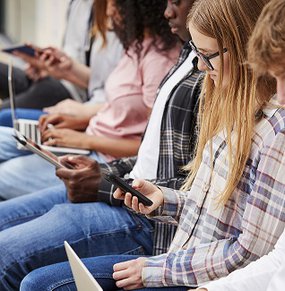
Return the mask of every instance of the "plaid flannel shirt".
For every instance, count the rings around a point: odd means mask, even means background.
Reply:
[[[250,154],[242,176],[231,197],[224,206],[217,206],[217,198],[225,186],[228,172],[228,148],[225,138],[225,134],[221,132],[213,138],[213,146],[214,168],[211,176],[211,160],[208,144],[204,151],[202,162],[192,186],[186,195],[180,191],[163,188],[165,199],[160,215],[152,218],[161,221],[166,220],[175,224],[179,223],[179,227],[172,243],[167,253],[147,259],[143,271],[143,279],[145,286],[162,286],[181,285],[193,287],[205,282],[225,276],[234,270],[244,266],[269,252],[273,247],[284,229],[285,221],[285,181],[284,177],[285,169],[285,109],[263,109],[263,118],[257,123]]]
[[[192,156],[196,139],[196,121],[198,105],[198,99],[200,92],[200,86],[204,75],[196,69],[197,59],[193,60],[194,68],[188,72],[185,76],[172,90],[166,103],[162,119],[160,137],[160,147],[157,174],[157,178],[154,182],[159,185],[179,189],[186,176],[181,170],[181,167],[187,164],[190,160]],[[176,226],[158,222],[154,222],[154,239],[153,254],[156,255],[166,252],[176,232]],[[116,160],[108,164],[102,165],[102,172],[109,171],[122,177],[126,174],[130,173],[136,161],[135,157]],[[121,201],[115,200],[112,195],[115,187],[103,179],[98,192],[98,200],[106,202],[115,205],[120,205]],[[164,79],[159,87],[158,92],[163,85],[168,79],[186,59],[191,51],[188,43],[184,45],[177,63],[170,71]]]

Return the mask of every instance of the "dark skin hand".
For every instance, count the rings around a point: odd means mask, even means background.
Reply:
[[[70,165],[75,169],[60,168],[56,170],[56,174],[64,183],[66,187],[68,195],[68,199],[73,203],[92,202],[97,202],[97,194],[98,188],[101,182],[102,178],[100,166],[96,161],[89,158],[85,156],[72,156],[68,155],[60,158],[60,163]]]

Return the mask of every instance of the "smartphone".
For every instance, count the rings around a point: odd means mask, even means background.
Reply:
[[[111,173],[107,173],[104,177],[106,180],[113,184],[117,187],[121,189],[122,191],[126,193],[127,192],[131,193],[132,195],[137,197],[139,202],[146,206],[150,206],[154,203],[153,202],[141,193],[133,188],[125,181],[119,177]]]
[[[52,153],[48,151],[41,148],[38,144],[27,138],[19,132],[15,131],[15,135],[12,136],[22,145],[27,149],[31,151],[47,161],[53,165],[57,168],[61,168],[63,167],[71,169],[73,168],[72,166],[68,164],[64,164],[64,165],[60,163],[58,157]]]
[[[18,46],[14,46],[9,48],[3,49],[1,50],[6,53],[10,53],[12,54],[17,51],[22,53],[25,54],[26,54],[32,57],[35,57],[35,49],[29,46],[25,45],[22,45]]]

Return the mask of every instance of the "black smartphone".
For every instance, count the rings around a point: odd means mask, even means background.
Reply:
[[[4,49],[1,50],[6,53],[11,53],[11,54],[17,51],[28,55],[32,57],[35,57],[35,52],[34,48],[31,47],[26,45],[18,45],[20,46],[15,46]]]
[[[117,187],[121,189],[122,191],[126,193],[127,192],[131,193],[132,195],[137,197],[139,202],[146,206],[150,206],[154,203],[153,202],[141,193],[133,188],[125,181],[119,177],[111,173],[107,173],[104,177],[106,180],[113,184]]]

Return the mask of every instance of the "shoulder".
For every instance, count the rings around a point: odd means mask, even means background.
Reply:
[[[263,110],[264,115],[263,117],[256,126],[254,135],[253,140],[253,148],[258,148],[258,152],[261,152],[265,150],[277,148],[281,149],[285,147],[285,108],[273,108],[270,104],[270,106]]]

